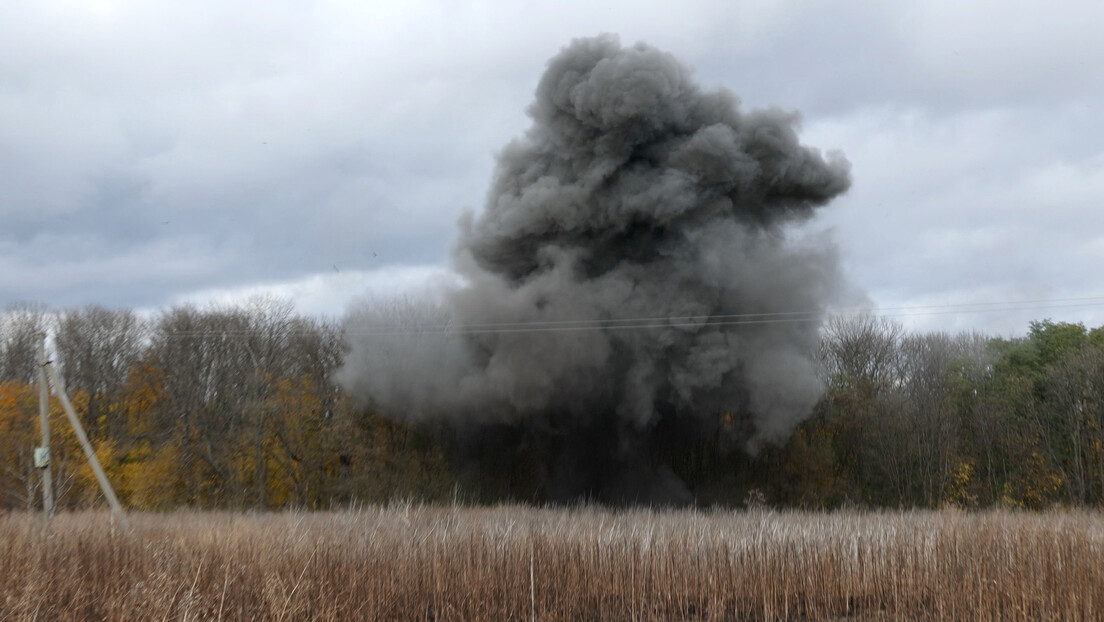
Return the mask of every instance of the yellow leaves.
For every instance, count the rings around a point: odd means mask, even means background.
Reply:
[[[257,376],[238,401],[215,405],[209,413],[189,409],[191,405],[174,403],[176,393],[170,395],[164,370],[143,362],[131,368],[121,389],[110,395],[73,390],[69,396],[111,484],[125,507],[146,510],[170,509],[184,504],[206,506],[321,507],[337,497],[358,498],[379,481],[383,499],[393,494],[418,494],[439,485],[449,486],[444,452],[427,450],[410,428],[381,421],[362,427],[351,407],[321,375],[309,373],[294,377]],[[38,503],[40,474],[29,465],[33,450],[39,443],[37,386],[23,382],[0,383],[0,496]],[[102,504],[102,492],[58,400],[50,396],[50,411],[52,472],[59,508],[85,507]]]
[[[283,505],[289,503],[307,504],[304,482],[310,477],[307,471],[311,468],[307,457],[316,457],[323,451],[317,442],[323,399],[318,395],[315,383],[307,375],[296,378],[279,378],[274,381],[272,390],[262,406],[268,424],[265,436],[261,444],[261,468],[265,469],[263,482],[266,501],[273,505]],[[255,460],[243,466],[255,470],[258,466]]]
[[[72,493],[74,502],[80,507],[89,507],[101,503],[103,498],[101,490],[92,468],[79,446],[74,457],[77,465],[74,474],[75,485]],[[96,458],[104,469],[108,479],[116,487],[119,480],[119,473],[116,444],[108,440],[101,440],[93,444]]]
[[[17,381],[11,381],[0,384],[0,436],[0,445],[9,450],[13,446],[26,445],[36,429],[34,425],[37,409],[37,392],[33,386]]]
[[[1012,483],[1007,481],[1002,484],[999,499],[999,505],[1003,507],[1012,508],[1022,508],[1024,504],[1022,500],[1014,493]]]
[[[945,493],[944,504],[959,507],[968,507],[973,506],[976,500],[971,493],[974,471],[974,467],[971,462],[959,459],[948,475],[945,485]]]
[[[38,471],[28,471],[25,465],[34,448],[40,444],[38,407],[39,392],[37,386],[17,381],[0,383],[0,486],[9,488],[15,485],[27,486],[26,479],[30,478],[36,487],[39,476]],[[49,402],[49,420],[51,440],[51,465],[60,507],[85,507],[102,502],[102,492],[76,436],[57,399],[51,395]],[[91,438],[94,450],[109,479],[125,501],[128,492],[127,479],[134,469],[122,447],[120,439]],[[78,416],[83,419],[88,408],[89,397],[84,391],[76,391],[70,397]],[[152,483],[131,484],[130,488],[141,490],[152,490],[158,486]]]
[[[154,409],[163,401],[164,391],[164,372],[158,368],[147,363],[135,366],[130,372],[124,387],[123,394],[122,412],[130,420]]]
[[[1050,505],[1059,497],[1064,484],[1061,474],[1052,467],[1046,458],[1037,451],[1032,451],[1025,466],[1026,475],[1020,483],[1022,488],[1020,498],[1024,507],[1042,508]]]
[[[136,444],[119,468],[119,492],[124,504],[131,508],[143,510],[157,510],[170,508],[179,502],[182,488],[180,451],[175,443],[166,443],[155,449],[148,440]]]
[[[19,381],[10,381],[0,384],[0,454],[21,453],[30,453],[34,447],[39,445],[40,441],[38,406],[38,387]],[[58,426],[64,419],[60,406],[55,399],[50,399],[49,416],[52,429]],[[2,465],[1,469],[12,465]]]

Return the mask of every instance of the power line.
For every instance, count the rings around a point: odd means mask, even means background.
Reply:
[[[439,335],[644,330],[671,328],[699,328],[705,326],[732,326],[820,322],[835,317],[871,316],[889,318],[933,316],[1104,306],[1104,296],[1057,299],[1040,299],[963,303],[951,303],[875,308],[852,308],[833,311],[821,310],[805,310],[725,314],[650,316],[620,318],[541,320],[467,323],[461,324],[447,322],[401,325],[401,319],[391,322],[383,321],[374,326],[342,329],[332,324],[314,325],[308,328],[291,321],[286,330],[277,330],[281,337],[330,333],[349,336]],[[216,336],[225,337],[263,337],[260,331],[248,328],[184,330],[175,330],[168,326],[159,332],[165,336],[184,337]]]
[[[653,316],[630,318],[559,320],[539,320],[524,322],[481,323],[403,327],[390,327],[382,326],[377,329],[346,330],[344,334],[358,336],[420,334],[461,334],[580,331],[675,328],[694,328],[704,326],[725,326],[817,322],[829,317],[850,317],[868,315],[883,317],[907,317],[999,312],[1056,308],[1104,306],[1104,297],[1085,297],[1081,298],[1031,300],[890,307],[874,310],[858,308],[833,312],[819,311],[798,311],[682,316]]]

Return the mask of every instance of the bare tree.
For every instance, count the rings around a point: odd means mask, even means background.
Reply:
[[[63,312],[59,317],[55,339],[59,368],[70,392],[83,391],[87,396],[87,411],[83,413],[86,430],[92,437],[103,436],[121,438],[126,435],[125,422],[119,417],[112,416],[111,407],[120,397],[130,370],[141,358],[147,336],[147,326],[131,310],[112,310],[97,306],[89,306],[82,309]]]
[[[855,493],[866,495],[862,501],[878,504],[905,503],[908,498],[908,452],[902,411],[902,370],[901,347],[903,327],[892,320],[871,315],[834,316],[826,322],[821,336],[820,355],[829,395],[840,462]]]
[[[950,500],[948,487],[957,468],[962,468],[959,459],[963,452],[959,447],[965,423],[963,419],[963,404],[955,400],[957,383],[979,359],[977,339],[940,333],[910,335],[901,341],[902,390],[904,395],[902,416],[905,422],[904,428],[910,440],[908,446],[914,466],[919,496],[925,506],[936,507]]]
[[[1048,366],[1044,379],[1051,415],[1049,423],[1054,430],[1046,437],[1052,445],[1061,445],[1053,452],[1061,457],[1060,465],[1067,481],[1067,492],[1071,502],[1083,505],[1104,500],[1104,393],[1104,349],[1086,345]]]
[[[344,454],[347,461],[352,453],[346,447],[355,431],[349,429],[346,410],[341,408],[341,393],[332,376],[341,364],[345,345],[339,327],[334,324],[312,319],[296,318],[289,327],[286,360],[291,364],[283,370],[285,394],[278,396],[286,401],[270,402],[267,432],[278,443],[279,451],[272,452],[272,459],[282,467],[293,486],[293,499],[296,505],[314,507],[322,500],[325,491],[332,488],[328,471],[332,471],[335,463],[340,464]]]
[[[895,321],[882,317],[867,314],[832,316],[826,321],[822,331],[820,356],[828,385],[846,385],[858,382],[868,382],[878,386],[888,386],[893,384],[899,376],[901,363],[899,346],[903,335],[903,327]]]
[[[47,330],[50,318],[45,307],[36,305],[19,305],[0,314],[0,382],[15,380],[31,384],[37,376],[37,347],[40,335]]]
[[[165,312],[158,322],[151,342],[151,361],[166,372],[164,425],[177,431],[187,466],[200,474],[191,485],[190,496],[193,502],[204,504],[227,502],[239,506],[268,504],[271,440],[276,432],[269,401],[280,379],[299,376],[310,362],[299,359],[292,345],[300,342],[297,333],[307,330],[294,316],[289,302],[268,298],[250,300],[247,306],[199,310],[186,306]],[[319,362],[330,355],[314,354]]]

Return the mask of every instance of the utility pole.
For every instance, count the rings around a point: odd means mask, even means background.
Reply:
[[[48,414],[48,402],[49,398],[46,366],[48,362],[45,355],[45,346],[46,334],[41,333],[38,348],[38,362],[39,406],[41,441],[41,446],[35,450],[34,460],[35,466],[42,470],[43,500],[44,515],[48,520],[54,513],[54,504],[50,458],[50,436]]]
[[[40,380],[48,377],[54,393],[61,403],[70,424],[81,446],[105,497],[110,505],[113,515],[117,517],[124,529],[128,528],[125,513],[114,492],[98,460],[75,411],[66,393],[64,382],[49,360],[45,356],[45,335],[43,335],[40,345],[39,355],[40,367]],[[40,406],[40,416],[46,421],[44,413],[46,406]],[[48,440],[48,431],[45,423],[43,423],[44,437]],[[46,477],[49,477],[48,458],[47,452],[47,460]],[[41,392],[46,390],[43,382]]]

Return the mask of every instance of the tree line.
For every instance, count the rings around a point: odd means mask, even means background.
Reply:
[[[0,499],[3,508],[41,508],[40,474],[33,465],[33,448],[38,445],[37,345],[40,333],[50,333],[49,355],[66,381],[66,389],[122,502],[130,508],[161,510],[178,507],[321,508],[396,498],[547,501],[546,493],[529,481],[531,460],[523,452],[473,477],[451,442],[448,430],[391,422],[369,407],[357,408],[332,379],[346,351],[340,323],[297,315],[288,301],[259,298],[244,306],[215,308],[174,307],[151,317],[95,306],[57,312],[29,305],[0,314]],[[826,390],[815,410],[783,444],[746,449],[739,441],[748,421],[745,412],[710,412],[712,425],[688,447],[648,457],[680,477],[701,504],[739,505],[765,503],[782,507],[1021,507],[1104,506],[1104,329],[1051,321],[1032,322],[1024,337],[1003,338],[974,333],[911,334],[889,319],[867,316],[835,316],[825,324],[818,354]],[[56,399],[50,400],[52,466],[59,508],[79,508],[99,503],[99,490]]]
[[[240,307],[214,308],[176,307],[147,320],[128,310],[111,310],[96,306],[54,313],[33,306],[9,311],[0,322],[0,493],[5,507],[41,507],[40,476],[33,464],[32,449],[39,444],[36,348],[41,331],[52,334],[50,356],[65,381],[68,394],[121,501],[128,507],[154,510],[178,507],[319,508],[360,500],[377,500],[406,494],[427,497],[435,494],[432,455],[413,457],[418,433],[393,426],[369,412],[357,412],[331,379],[343,356],[341,329],[336,323],[296,315],[287,301],[261,299]],[[100,493],[57,400],[50,398],[51,449],[58,508],[75,508],[97,503]]]

